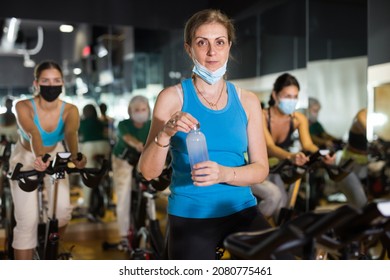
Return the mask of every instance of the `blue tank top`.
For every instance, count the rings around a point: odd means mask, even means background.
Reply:
[[[43,146],[47,147],[56,145],[56,144],[64,139],[64,128],[63,113],[65,105],[65,102],[63,101],[60,112],[60,114],[57,126],[55,130],[51,132],[48,132],[43,129],[40,124],[38,116],[37,111],[36,105],[34,99],[30,99],[32,103],[34,111],[34,116],[33,120],[40,133],[43,145]],[[24,132],[21,128],[20,130],[21,134],[22,134],[23,138],[29,141],[29,137]]]
[[[226,184],[217,184],[205,187],[194,186],[190,176],[191,171],[186,144],[186,133],[178,132],[171,139],[172,164],[173,170],[172,180],[170,188],[171,192],[169,198],[168,213],[172,215],[189,218],[214,218],[227,216],[256,205],[256,199],[253,195],[249,186],[233,186]],[[191,79],[182,80],[183,96],[183,112],[188,112],[200,122],[200,128],[206,138],[210,160],[225,166],[236,167],[246,165],[245,155],[248,149],[247,128],[247,118],[233,84],[227,82],[228,101],[226,106],[221,110],[211,110],[202,104],[196,93]]]

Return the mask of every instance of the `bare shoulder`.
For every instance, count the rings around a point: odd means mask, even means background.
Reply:
[[[245,89],[239,88],[236,86],[237,93],[240,95],[241,102],[243,106],[246,111],[257,110],[261,110],[261,106],[259,98],[256,95],[256,94],[251,91]]]
[[[181,110],[183,101],[183,92],[182,88],[180,84],[176,84],[178,85],[171,86],[164,89],[158,94],[156,102],[154,111],[158,113],[161,111],[163,111],[171,113]]]
[[[32,111],[32,104],[30,100],[28,99],[24,99],[17,101],[15,105],[15,109],[18,114],[23,113],[27,113],[31,111]]]
[[[78,110],[78,107],[75,105],[71,103],[65,102],[63,103],[65,103],[65,107],[64,110],[69,110],[73,111],[74,110]]]
[[[64,104],[64,113],[70,113],[72,114],[77,113],[78,115],[79,111],[78,107],[74,104],[66,102]]]
[[[162,100],[160,101],[164,101],[167,99],[173,99],[174,97],[176,100],[180,92],[182,95],[182,88],[180,84],[175,84],[177,85],[170,86],[163,89],[158,95],[158,99]],[[172,101],[174,100],[170,100]]]
[[[302,113],[298,111],[295,111],[292,115],[292,117],[298,120],[298,121],[302,121],[307,120],[306,116]]]
[[[292,114],[293,120],[294,118],[294,123],[299,126],[300,124],[304,124],[308,123],[308,120],[306,116],[302,113],[298,111],[296,111]]]
[[[360,110],[357,114],[358,119],[366,119],[367,117],[367,110],[368,109],[364,108]]]
[[[79,111],[78,107],[73,104],[66,102],[65,101],[64,114],[64,118],[67,119],[68,119],[68,117],[74,118],[79,116]]]
[[[367,109],[365,108],[363,109],[362,109],[357,113],[356,120],[356,126],[364,133],[365,129],[366,131],[367,117]]]
[[[23,108],[30,107],[31,107],[31,101],[28,99],[22,99],[18,101],[17,101],[15,105],[15,107]]]

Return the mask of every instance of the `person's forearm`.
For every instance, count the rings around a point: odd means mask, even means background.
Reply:
[[[255,184],[263,182],[269,174],[269,170],[268,161],[263,164],[259,163],[254,163],[239,167],[226,167],[226,176],[227,178],[226,183],[236,186],[246,186]]]
[[[72,159],[76,159],[79,151],[78,148],[78,133],[76,132],[69,132],[65,134],[65,141],[69,150],[70,154],[71,152],[71,157]]]
[[[35,157],[43,156],[45,154],[45,150],[42,144],[42,141],[36,137],[31,136],[30,142],[31,146],[31,151],[34,153]]]
[[[143,143],[133,136],[129,134],[127,134],[122,137],[122,138],[126,143],[128,145],[134,148],[138,148],[137,147],[140,143],[143,144]]]
[[[45,150],[43,146],[41,138],[39,134],[31,134],[29,135],[30,139],[30,143],[31,151],[33,152],[36,157],[41,156],[42,156],[45,154]]]
[[[315,135],[311,135],[312,140],[315,144],[320,146],[321,145],[326,145],[327,140],[322,138]]]
[[[159,133],[157,137],[147,143],[141,155],[139,162],[139,168],[141,172],[146,179],[150,180],[159,176],[164,168],[168,151],[169,151],[169,144],[170,138],[167,134]]]
[[[292,154],[285,150],[276,146],[274,147],[267,147],[268,156],[271,157],[276,157],[276,158],[284,160],[285,159],[290,159],[290,158]]]

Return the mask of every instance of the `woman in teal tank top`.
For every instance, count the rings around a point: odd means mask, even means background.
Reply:
[[[14,169],[15,165],[20,162],[25,170],[35,169],[39,171],[45,171],[51,161],[43,162],[42,157],[48,153],[53,160],[57,152],[64,152],[63,139],[71,154],[71,159],[77,168],[84,168],[86,161],[85,156],[81,160],[77,160],[78,148],[78,139],[79,117],[78,108],[72,104],[66,103],[59,98],[63,88],[64,83],[62,70],[57,63],[50,61],[45,61],[35,67],[35,78],[33,84],[37,94],[32,99],[22,100],[16,104],[15,109],[21,135],[10,157],[10,170]],[[10,180],[11,189],[15,210],[16,226],[14,230],[13,246],[15,259],[32,259],[37,243],[38,211],[37,207],[37,190],[30,192],[25,192],[20,189],[16,181]],[[56,215],[59,222],[59,231],[60,235],[64,233],[67,224],[71,218],[70,192],[68,180],[59,180],[57,208]],[[46,175],[44,182],[49,193],[51,183],[50,176]]]
[[[147,142],[139,162],[139,168],[145,178],[150,179],[158,177],[163,170],[168,151],[171,150],[173,173],[168,204],[169,226],[168,254],[170,259],[215,259],[215,247],[221,244],[224,238],[230,233],[243,230],[269,228],[268,224],[256,208],[256,201],[249,186],[264,180],[268,173],[268,162],[262,127],[263,123],[259,98],[251,92],[240,89],[228,82],[224,78],[231,45],[235,38],[234,28],[229,18],[219,11],[210,9],[196,13],[187,22],[184,33],[186,52],[194,63],[193,78],[183,80],[181,84],[166,88],[158,96],[154,109],[152,123]],[[196,164],[192,172],[189,164],[187,148],[185,142],[187,133],[199,122],[202,131],[206,136],[210,160]]]

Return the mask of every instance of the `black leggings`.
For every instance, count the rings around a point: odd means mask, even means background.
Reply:
[[[256,206],[254,206],[225,217],[217,218],[198,219],[194,218],[185,218],[169,215],[169,234],[168,249],[169,259],[178,260],[211,260],[216,258],[216,248],[222,245],[223,241],[229,234],[241,231],[251,231],[267,229],[271,227],[258,210]]]

